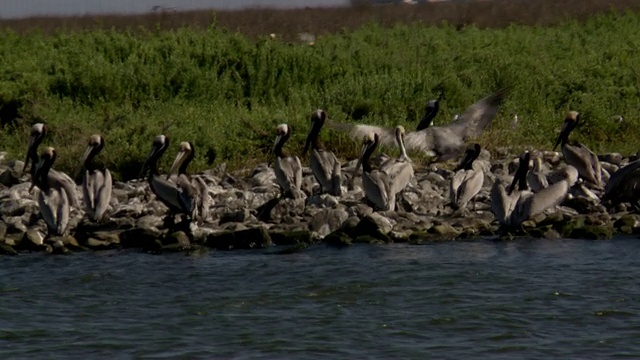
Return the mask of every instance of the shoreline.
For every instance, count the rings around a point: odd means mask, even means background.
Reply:
[[[616,235],[640,234],[640,215],[628,211],[623,204],[610,213],[596,201],[580,193],[581,185],[575,186],[571,195],[558,207],[527,220],[515,231],[502,231],[491,212],[489,192],[495,178],[507,178],[515,172],[518,156],[511,154],[489,161],[485,153],[485,176],[483,188],[466,211],[455,211],[447,206],[449,181],[453,172],[439,165],[415,166],[415,177],[408,188],[398,196],[398,211],[376,212],[365,202],[358,175],[353,190],[348,190],[339,198],[328,195],[310,195],[316,182],[308,167],[303,167],[305,199],[278,199],[279,194],[272,168],[260,164],[244,176],[211,170],[198,175],[206,182],[211,199],[210,216],[202,227],[167,224],[167,209],[150,191],[146,179],[114,183],[108,221],[98,225],[85,221],[81,210],[72,209],[67,236],[45,239],[46,227],[38,212],[37,189],[28,194],[29,182],[15,177],[16,171],[22,169],[23,163],[19,159],[0,163],[0,182],[14,181],[13,187],[0,187],[0,253],[11,255],[26,252],[68,253],[77,251],[133,248],[152,253],[196,250],[201,247],[223,250],[250,249],[281,246],[280,254],[294,252],[321,243],[338,247],[361,243],[398,243],[421,244],[434,242],[492,238],[505,240],[522,237],[541,238],[609,239]],[[563,166],[558,152],[541,152],[544,164],[552,172]],[[347,183],[357,160],[343,164],[343,184]],[[630,160],[615,154],[601,156],[619,160],[618,164],[605,163],[609,166],[620,167]],[[384,155],[380,155],[373,161],[378,163],[384,159]],[[78,194],[82,193],[81,186],[77,186]]]

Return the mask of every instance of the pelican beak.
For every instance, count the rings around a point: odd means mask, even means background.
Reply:
[[[28,191],[30,194],[36,185],[35,183],[37,178],[40,177],[43,165],[44,165],[44,159],[40,159],[40,160],[37,164],[33,164],[35,165],[35,169],[34,174],[31,179],[31,185]]]
[[[554,151],[562,141],[562,140],[567,138],[571,130],[570,126],[568,121],[565,121],[562,128],[560,133],[557,138],[555,144],[553,148]]]
[[[275,140],[274,145],[272,149],[272,152],[275,153],[276,151],[276,149],[278,145],[279,144],[282,137],[282,135],[277,135],[277,136]]]
[[[185,158],[185,154],[187,154],[183,151],[180,151],[177,155],[167,175],[167,180],[169,179],[171,174],[177,170],[180,165],[181,165]]]
[[[362,164],[363,158],[369,146],[370,145],[364,144],[363,144],[360,156],[359,156],[357,164],[354,171],[354,175],[356,175],[358,172]]]
[[[87,146],[83,155],[81,159],[81,163],[84,165],[89,157],[94,147],[90,145],[88,146]]]
[[[85,166],[86,162],[90,155],[94,147],[90,145],[88,146],[87,146],[83,155],[81,159],[81,164],[80,168],[76,171],[75,177],[78,177],[82,171],[82,170]]]
[[[307,137],[305,143],[303,150],[303,154],[306,154],[307,151],[312,142],[319,134],[322,124],[319,119],[315,121],[312,121],[312,126],[311,126]]]
[[[26,173],[29,162],[33,148],[35,144],[36,137],[32,135],[30,135],[28,141],[27,153],[23,168],[22,175]],[[35,165],[37,164],[31,164],[33,165],[31,166]]]
[[[148,154],[146,159],[141,168],[140,174],[139,174],[138,178],[142,178],[144,177],[145,169],[147,168],[149,161],[152,157],[157,151],[157,149],[154,145]]]

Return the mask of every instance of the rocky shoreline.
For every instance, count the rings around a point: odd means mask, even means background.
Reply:
[[[318,195],[318,186],[309,168],[303,167],[305,199],[281,199],[273,169],[264,163],[249,171],[226,172],[223,165],[199,175],[207,185],[211,202],[210,215],[202,226],[174,221],[168,210],[152,193],[146,180],[114,182],[108,220],[98,224],[87,222],[81,209],[72,208],[68,236],[46,238],[46,226],[39,213],[36,188],[29,192],[31,184],[28,175],[20,176],[24,163],[18,160],[6,160],[0,152],[0,253],[14,255],[23,252],[43,251],[53,253],[120,248],[132,248],[154,253],[196,250],[203,247],[221,250],[264,248],[278,245],[283,253],[300,250],[314,244],[324,243],[333,246],[346,246],[356,243],[422,243],[479,238],[509,239],[517,237],[548,238],[608,239],[617,234],[640,234],[640,215],[624,204],[610,210],[601,205],[596,190],[591,190],[581,183],[576,184],[567,198],[560,206],[533,217],[517,229],[501,229],[490,210],[490,189],[496,178],[511,179],[518,165],[518,156],[507,150],[497,150],[493,159],[484,149],[481,158],[485,178],[483,188],[466,210],[455,210],[449,206],[449,182],[454,173],[445,164],[415,165],[415,177],[398,198],[398,210],[394,212],[375,212],[365,201],[359,176],[351,177],[357,160],[343,164],[343,182],[345,190],[340,198],[326,194]],[[539,152],[547,177],[553,182],[553,173],[564,165],[561,154],[554,152]],[[611,173],[635,158],[624,158],[619,153],[599,156],[604,170]],[[385,159],[385,154],[374,159],[379,162]],[[81,186],[77,186],[78,196],[82,196]]]

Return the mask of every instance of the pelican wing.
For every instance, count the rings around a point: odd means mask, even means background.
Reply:
[[[348,132],[349,136],[358,141],[360,141],[367,135],[372,132],[378,134],[380,144],[388,146],[394,146],[396,141],[395,138],[395,129],[378,126],[362,124],[353,124],[341,123],[327,122],[328,126],[336,130]]]
[[[517,219],[519,223],[548,209],[558,205],[564,200],[570,188],[569,184],[565,179],[552,185],[534,194],[532,193],[528,196],[520,198],[517,205]]]
[[[529,186],[534,193],[539,191],[549,186],[547,178],[543,173],[539,172],[529,172],[527,175],[527,179]]]
[[[332,180],[332,186],[333,190],[332,195],[339,196],[343,195],[342,194],[342,187],[341,189],[342,182],[341,169],[341,165],[336,158],[336,163],[335,161],[334,165]]]
[[[68,175],[63,172],[57,171],[53,169],[50,169],[48,175],[49,182],[51,186],[56,188],[63,187],[67,193],[68,199],[71,206],[75,207],[79,206],[76,190],[76,186],[74,181]]]
[[[197,175],[193,181],[194,185],[198,190],[199,194],[198,205],[198,224],[200,225],[208,218],[209,212],[210,202],[210,197],[208,192],[208,188],[206,184],[202,178]]]
[[[281,186],[285,193],[293,193],[300,190],[302,179],[302,167],[299,158],[296,156],[288,156],[290,157],[276,158],[275,167],[274,171],[279,184]]]
[[[336,171],[338,172],[338,176],[340,176],[340,168],[339,163],[335,155],[330,151],[322,149],[314,149],[311,153],[310,162],[310,166],[315,177],[323,189],[330,192],[334,192],[335,188],[333,183]],[[337,162],[339,166],[335,166]]]
[[[460,134],[463,139],[466,140],[471,137],[479,136],[485,128],[489,126],[496,115],[507,91],[506,89],[502,89],[479,100],[475,103],[471,105],[453,122],[446,126],[452,129],[455,129],[455,132]]]
[[[501,225],[510,225],[511,221],[511,216],[513,212],[520,195],[519,191],[512,193],[512,195],[508,195],[506,190],[499,177],[494,183],[491,190],[491,210],[495,217]]]
[[[161,176],[153,175],[150,184],[152,190],[157,197],[168,207],[173,211],[183,212],[187,211],[183,207],[183,205],[179,198],[180,196],[180,191],[177,187],[173,182],[168,181]]]
[[[415,131],[407,133],[404,140],[405,146],[408,150],[420,151],[432,156],[437,156],[442,161],[450,159],[457,156],[464,151],[466,145],[462,137],[464,130],[462,127],[430,127],[419,131]]]
[[[481,189],[483,185],[484,179],[484,174],[480,171],[468,170],[464,173],[464,177],[461,184],[458,188],[456,197],[458,205],[465,206],[472,198],[478,194]]]
[[[104,172],[97,171],[99,174],[100,185],[95,187],[96,195],[96,199],[95,208],[93,216],[93,220],[97,221],[103,218],[108,208],[111,199],[112,189],[112,177],[108,169],[104,169]]]
[[[638,198],[640,190],[640,160],[637,160],[628,164],[613,174],[606,185],[604,190],[603,201],[610,200],[615,202],[634,201]]]
[[[68,198],[64,189],[59,189],[51,188],[46,192],[41,190],[38,197],[38,202],[41,215],[47,225],[49,234],[56,235],[63,235],[68,224],[69,218],[69,203]]]
[[[197,210],[197,204],[199,197],[199,193],[198,189],[194,186],[188,177],[184,174],[180,174],[177,180],[177,186],[179,197],[180,202],[189,215],[193,216]]]
[[[601,173],[601,165],[596,155],[586,147],[580,144],[575,145],[565,144],[562,148],[563,155],[566,163],[575,167],[583,179],[599,187],[602,186]]]
[[[389,190],[391,194],[396,194],[405,188],[414,176],[414,169],[410,162],[394,159],[390,159],[381,165],[379,170],[387,174],[389,181]]]
[[[69,221],[70,211],[69,202],[67,194],[65,189],[58,190],[59,198],[59,203],[56,210],[57,214],[56,218],[57,218],[56,224],[57,226],[57,231],[59,235],[65,234]]]
[[[390,194],[389,181],[387,174],[380,171],[375,170],[369,173],[364,172],[362,176],[363,190],[364,188],[365,195],[379,210],[389,210],[391,206],[389,195]]]
[[[93,215],[95,207],[95,197],[94,199],[95,194],[94,190],[95,186],[94,186],[96,178],[89,170],[85,170],[85,175],[83,181],[83,198],[85,206],[85,213]]]

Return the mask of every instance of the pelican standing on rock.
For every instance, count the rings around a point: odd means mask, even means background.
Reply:
[[[101,135],[94,134],[89,139],[88,145],[81,160],[82,166],[85,170],[83,181],[83,192],[85,208],[85,212],[92,221],[100,221],[104,218],[111,198],[112,188],[112,177],[109,170],[104,166],[98,166],[94,161],[95,156],[99,154],[103,149],[105,144],[104,139]]]
[[[563,179],[536,193],[528,191],[526,178],[529,166],[530,155],[527,151],[520,159],[520,164],[508,192],[504,187],[500,179],[496,179],[491,191],[491,208],[494,215],[502,226],[511,227],[516,227],[520,225],[531,217],[560,204],[566,197],[570,189],[576,182],[578,178],[578,172],[575,167],[569,165],[564,168],[563,172]],[[519,188],[514,192],[517,183]]]
[[[417,131],[407,133],[405,137],[405,145],[407,149],[421,151],[430,156],[436,156],[438,161],[444,161],[456,157],[464,152],[466,145],[465,141],[472,137],[479,136],[484,129],[488,127],[497,113],[507,90],[500,90],[479,100],[468,107],[462,115],[448,125],[442,126],[425,127]],[[331,124],[331,126],[339,130],[348,131],[351,137],[359,139],[371,132],[378,134],[382,145],[392,146],[394,139],[394,129],[368,125],[340,124]]]
[[[167,175],[167,180],[177,169],[178,175],[176,182],[179,193],[179,200],[183,207],[188,211],[187,214],[193,219],[197,219],[198,225],[201,225],[208,216],[209,206],[209,200],[208,189],[202,178],[198,176],[192,177],[186,174],[186,170],[188,166],[195,157],[194,145],[190,142],[181,142],[180,149]]]
[[[466,208],[468,202],[472,200],[481,190],[484,182],[484,174],[482,170],[474,167],[474,162],[480,154],[481,150],[481,146],[476,143],[473,148],[465,151],[465,157],[460,164],[450,182],[450,197],[451,203],[454,208],[462,209]]]
[[[586,181],[601,189],[603,187],[602,178],[602,170],[600,162],[596,154],[580,143],[569,144],[568,137],[572,130],[579,124],[580,118],[580,114],[575,111],[570,111],[565,118],[563,126],[554,146],[554,150],[560,145],[566,163],[576,168],[580,176]]]
[[[374,206],[378,210],[386,211],[395,209],[395,194],[391,189],[389,176],[383,171],[372,169],[370,163],[370,157],[377,147],[379,142],[379,136],[375,133],[370,133],[363,138],[363,146],[360,158],[356,167],[357,168],[362,164],[363,173],[362,174],[362,182],[365,196]]]
[[[56,159],[57,155],[55,149],[51,147],[47,147],[42,153],[39,161],[35,168],[32,180],[32,187],[37,186],[40,190],[38,197],[38,202],[41,215],[47,225],[49,236],[63,236],[68,228],[70,208],[69,198],[65,184],[65,180],[60,178],[59,173],[51,173],[51,168]]]
[[[39,161],[39,157],[37,152],[39,146],[42,142],[48,131],[48,126],[42,123],[37,123],[32,126],[30,135],[28,141],[27,154],[23,170],[25,173],[30,160],[31,163],[30,175],[34,184],[39,185],[34,180],[36,168]],[[59,184],[65,188],[71,206],[78,207],[78,201],[76,191],[75,182],[66,174],[51,168],[47,171],[59,181]]]
[[[311,116],[311,127],[304,146],[303,153],[305,155],[311,145],[310,166],[312,171],[316,179],[321,186],[321,190],[335,196],[342,196],[341,183],[341,165],[334,153],[324,148],[319,140],[319,133],[326,120],[326,112],[323,110],[318,110]]]
[[[277,136],[274,144],[273,151],[276,157],[274,170],[276,178],[282,190],[282,195],[286,197],[294,198],[294,199],[302,197],[301,187],[302,181],[302,167],[299,157],[294,155],[290,156],[283,151],[283,145],[289,138],[291,134],[291,128],[286,124],[281,124],[277,126]]]
[[[162,203],[167,206],[172,213],[179,213],[190,214],[189,209],[184,208],[183,204],[180,200],[180,191],[176,184],[163,178],[160,174],[157,163],[169,146],[170,143],[169,138],[164,135],[157,135],[153,142],[152,147],[142,168],[141,176],[147,167],[149,168],[148,180],[151,190]]]
[[[397,158],[391,158],[385,161],[380,165],[379,170],[387,174],[390,182],[390,191],[395,195],[404,189],[410,182],[414,175],[414,170],[409,157],[408,157],[404,143],[405,130],[403,126],[400,125],[396,127],[396,141],[400,151],[400,156]]]

